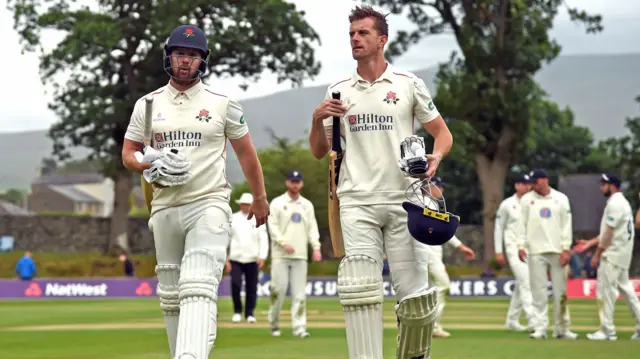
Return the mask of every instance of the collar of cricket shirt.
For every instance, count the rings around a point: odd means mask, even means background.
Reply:
[[[193,99],[195,95],[201,91],[204,85],[200,79],[196,84],[186,90],[181,92],[174,87],[170,83],[166,86],[171,98],[175,99],[179,97],[185,97],[188,99]]]
[[[385,71],[383,73],[378,79],[374,81],[374,83],[379,82],[386,80],[390,82],[393,82],[393,71],[391,63],[387,63],[387,67]],[[357,84],[359,82],[369,82],[365,80],[358,74],[357,69],[353,72],[352,79],[351,77],[352,83],[351,81],[352,86]]]

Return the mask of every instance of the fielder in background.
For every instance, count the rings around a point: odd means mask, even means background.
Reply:
[[[533,306],[533,331],[529,336],[534,339],[546,339],[549,322],[548,315],[548,273],[550,274],[554,304],[554,322],[555,326],[553,336],[557,339],[577,339],[578,335],[569,330],[570,318],[567,302],[566,286],[568,273],[566,267],[571,257],[572,231],[572,219],[570,203],[567,196],[549,186],[547,172],[542,169],[536,169],[529,174],[532,181],[532,190],[520,199],[521,209],[521,214],[517,227],[517,242],[520,260],[528,262],[530,282]]]
[[[597,283],[596,290],[600,323],[600,330],[586,335],[589,340],[616,340],[617,336],[613,321],[616,300],[620,293],[627,302],[636,322],[636,330],[631,339],[640,341],[640,302],[633,286],[629,279],[629,270],[634,250],[635,233],[633,212],[629,202],[620,191],[621,181],[616,174],[601,174],[600,191],[607,199],[601,222],[599,236],[589,240],[579,240],[574,249],[577,253],[581,253],[592,247],[597,245],[597,250],[591,261],[592,268],[599,267],[597,274]]]
[[[293,335],[304,339],[310,335],[307,331],[306,296],[308,256],[308,246],[312,247],[312,261],[317,262],[323,259],[320,250],[319,233],[313,204],[299,193],[304,185],[302,173],[294,170],[289,173],[286,180],[287,192],[273,199],[270,206],[271,210],[268,226],[272,241],[271,246],[270,307],[268,315],[272,336],[280,336],[280,313],[285,299],[288,286],[291,285],[291,315]]]
[[[149,225],[153,233],[157,260],[158,294],[165,321],[171,355],[171,359],[207,359],[216,339],[217,299],[219,285],[226,260],[231,218],[229,199],[231,188],[225,178],[226,162],[225,158],[226,140],[229,139],[254,194],[254,198],[248,217],[255,217],[257,227],[266,223],[269,212],[261,166],[239,103],[214,91],[202,83],[201,76],[205,73],[210,52],[206,36],[201,29],[191,25],[182,25],[172,31],[164,47],[164,68],[170,77],[169,84],[152,92],[154,106],[152,116],[153,140],[150,147],[144,147],[145,99],[141,98],[135,104],[123,145],[122,157],[125,167],[137,173],[144,173],[145,179],[154,186]]]
[[[428,262],[428,269],[429,277],[434,285],[438,288],[438,309],[433,333],[433,337],[442,338],[446,338],[452,335],[441,327],[441,321],[446,303],[446,298],[451,285],[450,279],[443,261],[443,246],[445,245],[460,252],[468,262],[475,259],[475,253],[472,249],[465,245],[454,235],[450,240],[443,245],[426,245],[429,251]],[[438,201],[440,207],[443,199],[444,183],[440,177],[435,176],[431,178],[430,186],[432,187],[430,191]]]
[[[532,297],[529,278],[529,270],[527,264],[520,260],[518,254],[518,247],[516,242],[517,226],[521,211],[521,206],[520,202],[523,196],[531,190],[532,179],[526,174],[521,174],[514,184],[515,193],[511,196],[502,201],[497,211],[494,230],[494,244],[496,255],[496,261],[503,267],[508,262],[515,279],[515,284],[506,318],[506,326],[508,330],[520,332],[533,329],[534,321],[532,311]],[[523,311],[528,322],[528,328],[520,324],[520,317]]]
[[[243,307],[241,297],[243,278],[245,283],[245,297],[244,316],[247,322],[256,323],[254,312],[257,302],[257,288],[259,272],[263,267],[269,252],[269,241],[266,226],[256,227],[254,222],[247,219],[253,198],[250,193],[243,193],[236,203],[240,206],[240,210],[232,215],[229,253],[226,265],[226,270],[231,276],[231,291],[234,309],[234,314],[231,321],[238,324],[242,319]]]
[[[340,117],[341,133],[344,137],[345,151],[340,170],[337,193],[340,203],[340,215],[345,253],[338,270],[338,293],[340,302],[344,309],[349,359],[383,359],[383,306],[384,298],[382,280],[383,257],[386,251],[394,288],[399,300],[396,311],[399,320],[397,348],[397,359],[428,358],[437,304],[437,289],[428,284],[428,252],[409,233],[407,212],[402,205],[407,190],[415,180],[395,169],[402,157],[399,150],[403,141],[414,134],[414,117],[435,139],[433,154],[419,156],[418,160],[428,162],[428,167],[422,175],[432,177],[443,157],[447,155],[452,145],[451,133],[438,111],[424,82],[413,74],[393,67],[384,59],[384,48],[388,41],[389,30],[386,16],[370,7],[355,7],[349,15],[350,28],[349,33],[352,56],[357,62],[357,70],[329,86],[324,100],[314,111],[309,139],[312,153],[318,160],[329,154],[334,116]],[[331,99],[334,91],[341,92],[341,100]]]

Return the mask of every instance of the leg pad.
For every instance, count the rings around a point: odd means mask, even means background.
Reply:
[[[400,323],[397,348],[397,359],[412,359],[419,358],[426,359],[430,358],[430,353],[431,341],[435,322],[438,311],[438,289],[434,287],[424,292],[402,298],[396,308],[396,313]]]

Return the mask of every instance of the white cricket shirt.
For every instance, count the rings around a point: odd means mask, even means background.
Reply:
[[[339,91],[343,102],[348,108],[347,113],[340,119],[340,131],[345,143],[343,160],[340,172],[337,193],[341,206],[384,204],[399,204],[406,200],[404,192],[415,179],[404,177],[397,164],[400,159],[400,144],[405,138],[414,134],[414,117],[422,124],[437,119],[439,113],[424,82],[412,73],[398,70],[388,64],[386,70],[379,79],[371,83],[363,79],[355,71],[352,76],[332,84],[327,91],[326,98],[331,98],[332,92]],[[328,137],[332,137],[333,118],[326,118],[323,123]]]
[[[250,263],[255,262],[259,259],[266,260],[269,250],[269,241],[266,226],[256,227],[254,219],[248,220],[247,217],[248,214],[238,211],[232,215],[232,221],[230,234],[229,255],[229,260],[241,263]]]
[[[517,248],[516,238],[518,221],[521,213],[520,199],[516,193],[502,201],[497,211],[494,229],[494,245],[496,253],[504,253],[503,245],[508,248]]]
[[[635,233],[634,217],[632,209],[628,201],[621,192],[616,192],[609,197],[603,213],[600,228],[600,236],[602,236],[607,226],[613,228],[613,236],[611,244],[601,255],[613,264],[626,269],[630,267],[634,249]]]
[[[521,207],[521,215],[518,221],[517,242],[519,249],[527,249],[529,254],[555,253],[562,253],[563,250],[569,250],[572,243],[572,215],[569,201],[567,196],[552,188],[550,192],[547,196],[543,196],[534,191],[530,191],[522,197],[520,201]]]
[[[271,252],[272,259],[308,259],[308,247],[310,244],[313,250],[320,250],[319,233],[314,208],[312,203],[304,197],[300,196],[295,200],[290,197],[287,192],[271,200],[270,209],[270,214],[268,220],[268,228],[272,239]],[[291,245],[295,252],[292,254],[287,254],[282,247],[285,244]]]
[[[453,249],[456,249],[462,245],[462,242],[454,235],[451,239],[444,244],[442,245],[427,245],[429,255],[434,256],[441,261],[443,260],[443,247],[445,246],[449,246]]]
[[[192,162],[192,178],[184,185],[160,189],[154,187],[152,205],[152,214],[164,208],[182,205],[206,198],[217,198],[228,203],[231,187],[226,178],[226,139],[239,139],[246,135],[249,131],[243,116],[243,110],[239,103],[199,82],[199,83],[182,93],[169,84],[153,92],[152,145],[155,149],[176,148]],[[144,143],[145,101],[143,97],[136,102],[125,137],[136,142]]]

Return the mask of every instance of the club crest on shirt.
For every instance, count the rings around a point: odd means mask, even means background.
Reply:
[[[544,208],[541,208],[539,213],[541,218],[550,218],[552,214],[550,209],[546,207],[542,207]]]
[[[301,222],[302,218],[300,213],[294,212],[291,216],[291,220],[293,223],[297,223]]]
[[[201,122],[206,122],[208,123],[210,119],[211,121],[211,116],[209,115],[209,111],[205,109],[201,109],[203,110],[200,110],[199,115],[195,117]]]
[[[393,104],[395,105],[399,100],[396,93],[392,91],[389,91],[386,95],[386,97],[382,100],[386,103],[389,104]]]
[[[166,119],[164,118],[163,118],[161,113],[158,113],[155,118],[153,118],[152,122],[156,122],[163,121]]]

